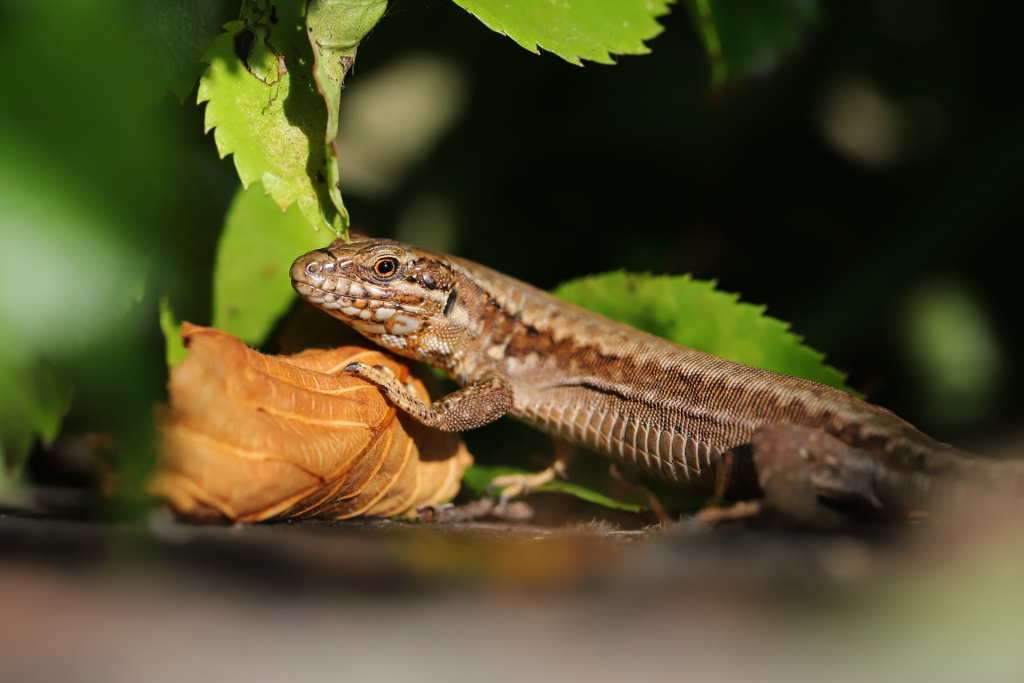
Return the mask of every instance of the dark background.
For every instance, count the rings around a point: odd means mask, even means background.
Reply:
[[[685,5],[661,19],[666,31],[649,43],[651,55],[618,57],[618,65],[575,67],[548,53],[530,54],[449,2],[397,1],[361,47],[351,88],[397,54],[421,50],[449,57],[469,76],[469,107],[457,125],[392,194],[374,199],[345,195],[356,226],[375,235],[389,235],[404,202],[425,188],[448,196],[457,208],[461,229],[454,248],[461,254],[547,289],[576,276],[621,268],[658,273],[694,273],[769,309],[849,374],[852,385],[939,437],[983,445],[1006,440],[1019,428],[1020,330],[1017,321],[1023,287],[1014,276],[1020,256],[1010,245],[1024,215],[1019,190],[1024,179],[1021,73],[1014,32],[1023,11],[1014,3],[887,0],[822,3],[820,21],[808,28],[804,45],[774,70],[714,89],[706,55]],[[1002,354],[983,409],[966,406],[962,419],[928,408],[929,383],[912,370],[914,349],[900,342],[909,291],[927,282],[952,283],[981,314]],[[831,145],[820,121],[831,89],[852,78],[867,82],[905,114],[900,154],[885,163],[863,163]]]

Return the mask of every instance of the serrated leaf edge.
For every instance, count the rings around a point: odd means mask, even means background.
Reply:
[[[648,36],[639,37],[639,46],[620,52],[611,52],[604,48],[595,48],[595,52],[590,57],[580,54],[564,53],[538,42],[522,40],[517,36],[508,32],[500,21],[496,17],[486,18],[459,4],[462,8],[488,28],[504,36],[508,37],[525,49],[539,55],[542,49],[551,53],[576,66],[584,66],[583,60],[609,65],[617,64],[612,55],[639,55],[648,54],[652,51],[644,43],[654,39],[664,31],[664,26],[657,22],[657,28]],[[652,19],[656,19],[668,13],[670,3],[676,0],[670,0],[662,7],[662,11],[651,14]]]

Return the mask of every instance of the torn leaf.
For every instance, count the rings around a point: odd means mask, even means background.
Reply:
[[[348,216],[339,194],[331,179],[337,177],[336,162],[324,143],[328,111],[313,79],[314,58],[306,34],[301,1],[271,3],[267,0],[245,0],[239,21],[229,22],[202,58],[209,64],[200,81],[198,103],[206,102],[205,129],[212,130],[221,158],[231,153],[244,187],[258,180],[282,210],[297,202],[303,214],[316,228],[327,228],[340,236],[347,228]]]

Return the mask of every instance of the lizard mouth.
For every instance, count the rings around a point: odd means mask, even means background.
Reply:
[[[350,294],[328,291],[301,281],[293,280],[293,286],[305,300],[323,309],[331,315],[342,320],[364,335],[388,335],[401,336],[416,331],[421,326],[419,317],[410,312],[405,312],[397,302],[351,296],[353,286],[362,287],[359,283],[352,282],[343,290]]]
[[[293,281],[293,285],[297,292],[307,301],[339,317],[343,316],[350,319],[368,321],[374,320],[383,322],[393,317],[401,308],[394,302],[350,295],[353,287],[343,287],[339,286],[344,282],[339,280],[334,292],[299,281]],[[350,283],[355,286],[359,283]]]

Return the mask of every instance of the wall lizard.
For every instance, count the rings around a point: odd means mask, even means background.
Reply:
[[[350,244],[340,240],[296,259],[290,270],[293,286],[304,298],[394,353],[439,367],[463,388],[430,404],[422,403],[392,376],[360,363],[346,369],[381,387],[395,405],[423,423],[447,431],[464,431],[487,424],[507,413],[543,431],[632,465],[652,476],[698,494],[724,493],[733,499],[765,496],[774,508],[796,518],[811,518],[820,499],[893,516],[963,496],[963,482],[1008,485],[1024,491],[1024,466],[980,460],[932,439],[889,411],[825,385],[735,363],[677,345],[582,309],[550,294],[478,264],[385,239],[355,238]]]

